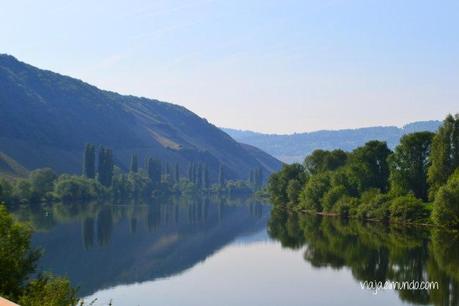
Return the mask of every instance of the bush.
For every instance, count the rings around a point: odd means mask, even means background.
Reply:
[[[31,201],[32,199],[32,186],[29,180],[25,179],[17,179],[15,183],[13,189],[13,197],[16,202],[23,203],[27,203]]]
[[[432,220],[436,225],[448,227],[456,229],[459,228],[459,170],[456,171],[448,180],[447,184],[441,187],[438,191],[435,196],[435,200],[433,204]]]
[[[410,195],[401,196],[394,199],[392,201],[389,208],[390,210],[390,216],[391,220],[401,222],[424,222],[428,220],[430,214],[429,210],[422,200],[418,199],[413,195],[409,194]]]
[[[323,197],[322,202],[323,210],[328,212],[333,210],[333,208],[337,201],[343,197],[346,193],[346,188],[343,186],[335,186],[326,193]]]
[[[356,210],[356,216],[361,219],[374,219],[384,221],[388,221],[390,216],[390,212],[389,208],[390,206],[391,200],[390,196],[386,194],[382,194],[378,189],[370,189],[370,190],[362,194],[360,201],[361,202],[359,206]]]
[[[4,206],[0,204],[0,274],[1,278],[0,285],[0,295],[12,300],[17,301],[23,306],[34,306],[77,305],[78,300],[76,293],[76,289],[72,288],[69,281],[63,278],[57,278],[50,275],[40,276],[36,279],[30,281],[29,277],[35,272],[36,264],[40,256],[40,252],[32,248],[30,243],[31,233],[30,228],[18,222],[9,214]]]
[[[38,169],[31,172],[29,177],[30,185],[31,183],[32,200],[37,201],[47,200],[50,198],[50,194],[53,190],[54,183],[57,178],[56,174],[49,168],[44,168],[42,169]]]
[[[323,209],[322,204],[322,199],[325,194],[330,188],[330,176],[327,171],[316,175],[312,176],[306,184],[302,193],[301,192],[301,197],[300,201],[301,207],[307,210],[320,211]]]
[[[13,200],[13,185],[11,182],[4,178],[0,178],[0,202],[2,201],[8,203]]]
[[[346,218],[352,215],[354,215],[357,208],[359,204],[359,200],[357,198],[345,195],[344,195],[336,202],[334,206],[332,211],[337,213],[342,217]]]
[[[62,175],[58,180],[54,188],[55,195],[63,202],[78,201],[87,201],[92,199],[96,199],[102,192],[103,187],[99,183],[92,179],[88,179],[80,176],[76,176]]]
[[[47,275],[41,276],[37,279],[30,282],[27,286],[23,294],[19,299],[20,305],[27,306],[36,306],[77,305],[78,301],[76,289],[72,288],[68,279],[59,277],[55,277],[49,274]]]
[[[23,224],[16,222],[3,205],[0,205],[0,290],[0,296],[4,296],[13,299],[17,298],[20,294],[29,274],[35,270],[35,266],[39,256],[39,252],[31,248],[30,244],[31,230]]]

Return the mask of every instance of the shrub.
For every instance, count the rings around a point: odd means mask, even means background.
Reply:
[[[402,222],[413,222],[415,221],[424,222],[428,220],[430,214],[428,209],[425,204],[421,200],[416,198],[412,193],[407,195],[398,197],[392,200],[389,208],[390,210],[390,216],[391,220]]]
[[[341,216],[345,218],[355,214],[355,212],[359,204],[359,200],[357,198],[345,195],[344,195],[336,202],[334,206],[332,211],[336,212],[337,213]]]
[[[459,170],[456,171],[448,180],[447,184],[441,187],[438,191],[435,196],[435,200],[433,204],[432,219],[436,225],[448,227],[457,229],[459,226]]]
[[[390,216],[390,212],[389,208],[390,206],[391,200],[390,196],[386,194],[382,194],[378,189],[370,189],[370,190],[362,194],[360,204],[356,210],[356,216],[361,219],[374,219],[384,221],[388,221]]]
[[[0,204],[0,274],[1,278],[0,285],[0,295],[15,301],[19,301],[22,306],[36,306],[77,305],[78,301],[75,289],[71,287],[70,283],[67,279],[54,277],[50,275],[40,276],[34,280],[30,280],[31,274],[35,272],[36,264],[40,256],[40,252],[32,248],[30,243],[31,233],[30,228],[18,222],[9,214],[4,206]]]
[[[59,178],[54,188],[54,192],[59,199],[64,202],[77,201],[85,201],[97,198],[101,194],[103,187],[99,183],[92,179],[88,179],[83,177],[77,176],[72,176],[64,175]]]
[[[49,274],[48,275],[44,275],[30,282],[27,286],[23,294],[19,299],[19,304],[26,306],[41,306],[72,305],[77,305],[78,301],[76,289],[72,288],[68,279],[59,277],[55,277]]]
[[[13,299],[19,296],[24,285],[27,280],[29,274],[33,272],[37,261],[39,257],[39,252],[31,248],[30,244],[31,230],[23,224],[16,222],[3,205],[0,204],[0,289],[0,295]]]
[[[346,188],[343,186],[336,186],[331,189],[324,195],[322,200],[322,204],[324,211],[332,211],[333,208],[337,201],[345,195],[346,195]]]

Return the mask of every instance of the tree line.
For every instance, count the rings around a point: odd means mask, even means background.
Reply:
[[[58,176],[51,168],[38,169],[31,172],[27,178],[18,178],[14,179],[0,178],[0,201],[10,204],[50,202],[51,201],[76,202],[83,202],[93,200],[107,200],[118,202],[145,200],[153,197],[177,194],[206,193],[204,194],[215,193],[231,195],[248,195],[261,189],[263,182],[261,167],[252,170],[247,180],[233,180],[227,179],[224,166],[219,165],[217,178],[212,181],[210,177],[207,163],[198,161],[191,161],[185,171],[181,170],[178,163],[173,164],[150,157],[146,157],[143,169],[139,164],[137,153],[131,156],[128,171],[124,171],[115,164],[114,155],[112,149],[92,144],[87,144],[84,149],[81,175],[62,174]]]
[[[354,217],[362,219],[372,219],[388,222],[406,222],[429,223],[452,228],[459,228],[459,115],[448,115],[436,133],[426,132],[417,132],[403,136],[394,151],[390,150],[385,142],[371,141],[351,152],[317,150],[305,158],[303,164],[284,165],[280,171],[270,177],[268,186],[274,205],[286,207],[290,209],[336,214],[346,217]]]

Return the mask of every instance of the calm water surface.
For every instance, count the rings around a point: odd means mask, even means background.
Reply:
[[[107,305],[111,299],[113,305],[307,305],[392,305],[421,304],[458,305],[458,287],[457,278],[459,249],[455,237],[447,237],[448,249],[440,249],[431,239],[432,234],[423,230],[402,230],[313,218],[293,216],[285,212],[273,211],[272,218],[270,206],[245,200],[234,201],[204,199],[182,200],[145,205],[107,205],[95,204],[55,205],[44,210],[17,212],[20,217],[30,220],[39,231],[33,236],[33,243],[45,252],[40,264],[41,269],[68,276],[80,289],[79,293],[88,302],[97,299],[94,305]],[[432,292],[381,291],[376,294],[372,291],[362,290],[359,282],[363,280],[418,280],[433,279],[441,281],[439,290]]]

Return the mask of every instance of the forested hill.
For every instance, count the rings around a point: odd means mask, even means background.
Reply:
[[[306,156],[316,149],[322,149],[326,150],[341,149],[346,151],[350,151],[362,145],[371,140],[387,141],[389,147],[393,148],[399,143],[400,137],[405,134],[420,131],[436,131],[440,125],[442,121],[431,120],[433,121],[423,121],[411,123],[400,128],[393,126],[382,126],[352,129],[334,130],[325,130],[306,133],[298,133],[286,135],[268,134],[224,128],[222,129],[237,141],[255,146],[277,158],[287,163],[296,162],[302,162]]]
[[[262,167],[266,174],[279,169],[281,162],[261,151],[240,144],[218,128],[181,106],[150,99],[124,95],[102,90],[76,79],[48,71],[39,69],[24,63],[9,55],[0,55],[0,152],[29,170],[41,167],[51,167],[59,172],[80,173],[82,152],[86,143],[106,146],[113,149],[116,164],[123,168],[127,168],[131,154],[136,153],[141,160],[148,156],[172,163],[178,163],[183,173],[190,162],[201,162],[207,164],[211,179],[215,179],[220,164],[222,165],[228,178],[247,178],[252,169]]]

